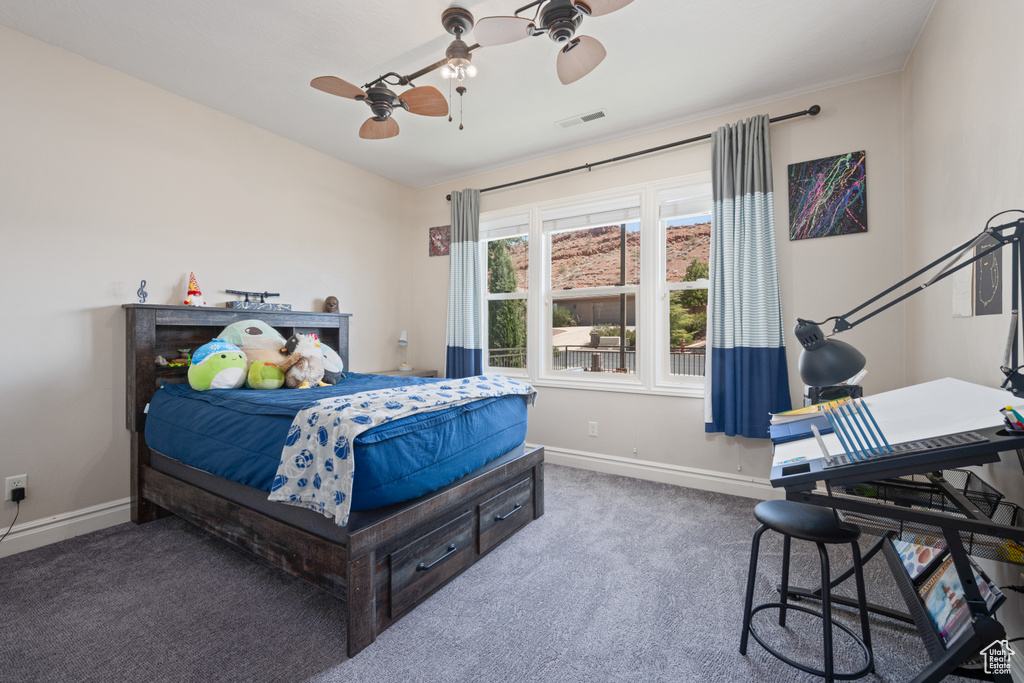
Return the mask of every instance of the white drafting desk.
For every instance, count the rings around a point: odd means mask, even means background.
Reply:
[[[882,550],[894,572],[914,621],[934,662],[915,679],[915,683],[939,681],[995,640],[1006,639],[1004,628],[989,614],[975,582],[963,539],[981,535],[1004,541],[1024,544],[1024,526],[996,522],[942,477],[940,470],[999,461],[1001,452],[1024,448],[1024,435],[1006,432],[998,409],[1015,402],[1015,397],[1005,391],[947,378],[867,397],[864,399],[890,444],[926,439],[964,431],[974,431],[985,439],[980,443],[864,461],[825,469],[823,455],[815,438],[775,445],[771,481],[774,487],[785,487],[788,499],[823,506],[850,513],[892,519],[936,529],[944,537],[962,583],[974,619],[973,627],[947,646],[943,644],[925,614],[908,579],[901,582],[902,565],[885,535],[865,555],[865,560]],[[869,497],[833,496],[832,485],[857,483],[924,473],[946,504],[940,511],[884,503]],[[842,445],[833,433],[822,436],[831,455],[843,453]],[[795,594],[813,598],[817,593],[798,588]],[[849,577],[849,570],[832,581],[835,586]],[[897,616],[893,611],[877,607],[876,611]],[[998,675],[993,680],[1011,680]]]

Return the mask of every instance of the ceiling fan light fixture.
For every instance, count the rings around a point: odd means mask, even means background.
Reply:
[[[440,74],[442,78],[449,79],[454,78],[460,80],[469,77],[474,77],[477,73],[477,69],[471,62],[471,54],[468,46],[461,38],[456,38],[449,46],[446,51],[447,62],[441,67]]]

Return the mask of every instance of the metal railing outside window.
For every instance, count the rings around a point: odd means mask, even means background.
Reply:
[[[581,346],[562,346],[552,348],[552,370],[573,370],[587,372],[621,372],[619,365],[623,357],[620,347],[611,346],[601,347],[600,351],[593,347]],[[705,376],[705,347],[694,347],[682,349],[672,349],[670,353],[670,373],[674,375]],[[624,372],[636,373],[636,351],[631,347],[626,347]]]

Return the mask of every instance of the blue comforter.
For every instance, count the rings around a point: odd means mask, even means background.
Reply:
[[[198,393],[186,385],[164,385],[151,400],[145,430],[148,447],[195,468],[269,492],[279,465],[288,432],[296,413],[313,403],[328,398],[387,388],[444,383],[444,379],[396,377],[348,373],[340,385],[299,390],[212,390]],[[522,444],[526,436],[527,410],[519,397],[485,399],[443,410],[411,415],[360,433],[355,442],[356,460],[352,510],[370,509],[415,498],[446,485]]]

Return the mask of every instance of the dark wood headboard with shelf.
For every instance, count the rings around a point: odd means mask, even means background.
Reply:
[[[124,304],[126,315],[126,426],[132,432],[142,432],[145,418],[145,407],[161,381],[184,382],[185,370],[158,366],[155,360],[157,356],[173,359],[181,348],[195,350],[215,337],[228,325],[243,320],[258,319],[273,327],[286,337],[296,333],[316,333],[322,341],[337,351],[344,363],[345,369],[349,368],[349,314],[284,311],[264,311],[166,305]]]

